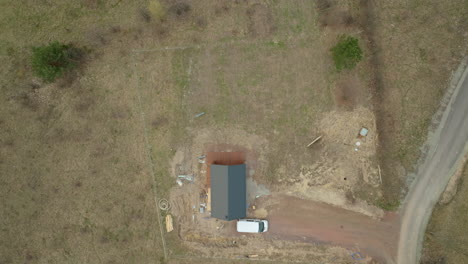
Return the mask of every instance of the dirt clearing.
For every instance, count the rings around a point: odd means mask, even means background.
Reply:
[[[290,238],[299,241],[326,242],[341,246],[360,253],[364,258],[377,260],[381,263],[386,263],[392,260],[393,256],[396,252],[396,243],[398,239],[398,215],[391,213],[386,214],[382,221],[378,222],[369,217],[346,210],[330,207],[322,203],[311,202],[306,200],[282,196],[278,197],[269,197],[267,208],[270,210],[269,218],[272,229],[267,235],[278,239]],[[262,207],[263,199],[257,204]]]

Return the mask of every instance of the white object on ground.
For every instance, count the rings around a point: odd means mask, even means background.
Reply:
[[[239,219],[237,223],[237,232],[246,233],[260,233],[267,232],[268,230],[268,222],[267,220],[253,219]]]
[[[359,135],[363,137],[367,136],[368,132],[368,129],[366,128],[362,128],[360,131]]]

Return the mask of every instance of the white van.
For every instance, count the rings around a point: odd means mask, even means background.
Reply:
[[[268,230],[268,221],[266,220],[252,219],[242,219],[237,221],[237,230],[238,232],[247,233],[258,233],[267,232]]]

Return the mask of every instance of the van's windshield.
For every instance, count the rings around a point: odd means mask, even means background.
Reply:
[[[263,232],[264,230],[264,224],[265,223],[261,222],[259,224],[259,232]]]

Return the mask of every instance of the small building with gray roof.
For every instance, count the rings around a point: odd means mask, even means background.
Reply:
[[[223,165],[213,164],[210,165],[211,183],[211,216],[223,220],[231,220],[245,218],[246,216],[247,203],[246,198],[246,164],[234,165]]]

